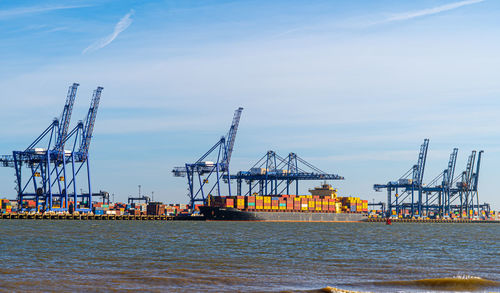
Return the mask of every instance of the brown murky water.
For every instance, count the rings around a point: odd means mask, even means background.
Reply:
[[[93,291],[214,292],[279,292],[283,291],[302,292],[316,292],[329,286],[348,290],[382,292],[473,291],[479,292],[500,291],[500,224],[395,224],[391,226],[371,223],[303,223],[221,222],[161,222],[0,220],[0,291]]]

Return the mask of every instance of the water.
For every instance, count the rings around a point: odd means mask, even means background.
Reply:
[[[500,224],[394,224],[390,226],[374,223],[274,223],[252,222],[184,222],[0,220],[0,291],[127,291],[140,290],[163,292],[239,292],[317,292],[329,286],[349,290],[379,292],[471,291],[500,291]]]

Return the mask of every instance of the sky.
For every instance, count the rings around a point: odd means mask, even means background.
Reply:
[[[232,171],[247,170],[270,149],[284,157],[292,151],[326,172],[344,176],[345,180],[332,182],[341,195],[359,196],[370,201],[385,201],[386,193],[373,191],[373,184],[396,180],[416,163],[420,145],[426,137],[430,139],[424,182],[429,182],[446,168],[449,155],[454,147],[459,148],[456,175],[464,169],[471,150],[484,150],[479,189],[480,202],[490,202],[496,210],[500,209],[500,198],[496,188],[496,166],[500,165],[500,84],[500,2],[491,0],[353,1],[260,0],[238,1],[221,0],[181,1],[0,1],[0,95],[2,103],[0,155],[24,149],[62,112],[68,87],[74,82],[80,83],[71,125],[85,117],[93,90],[98,86],[104,87],[90,151],[93,190],[107,190],[120,202],[137,193],[140,184],[144,195],[154,193],[154,199],[170,203],[187,203],[187,179],[172,177],[172,168],[198,159],[227,132],[235,109],[244,107],[231,164]],[[0,197],[15,198],[13,168],[0,168]],[[303,194],[321,182],[305,182],[300,186]]]

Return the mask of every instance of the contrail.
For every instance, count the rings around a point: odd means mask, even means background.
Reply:
[[[99,40],[83,50],[82,54],[95,51],[100,49],[108,45],[122,32],[129,27],[132,22],[132,18],[130,17],[134,14],[134,10],[132,10],[124,16],[120,20],[115,26],[113,33],[106,37]]]
[[[382,21],[379,23],[384,23],[396,21],[400,21],[407,20],[415,18],[420,17],[436,14],[447,11],[462,7],[468,5],[479,3],[485,0],[466,0],[464,1],[457,2],[422,10],[397,14]]]

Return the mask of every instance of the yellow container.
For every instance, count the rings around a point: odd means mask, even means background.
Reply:
[[[272,206],[273,211],[274,210],[278,210],[280,208],[277,206]]]
[[[256,196],[256,200],[263,200],[264,197],[262,196]]]
[[[315,207],[315,202],[313,201],[309,201],[308,203],[308,207]]]
[[[282,210],[286,210],[286,206],[280,206],[279,209]]]
[[[294,202],[299,202],[302,200],[299,198],[295,197],[294,200]]]
[[[263,206],[256,206],[256,209],[259,210],[263,209]]]
[[[314,209],[317,211],[321,211],[322,209],[320,205],[318,208],[318,206]]]
[[[264,196],[264,203],[271,203],[271,197],[266,196],[265,198]]]

